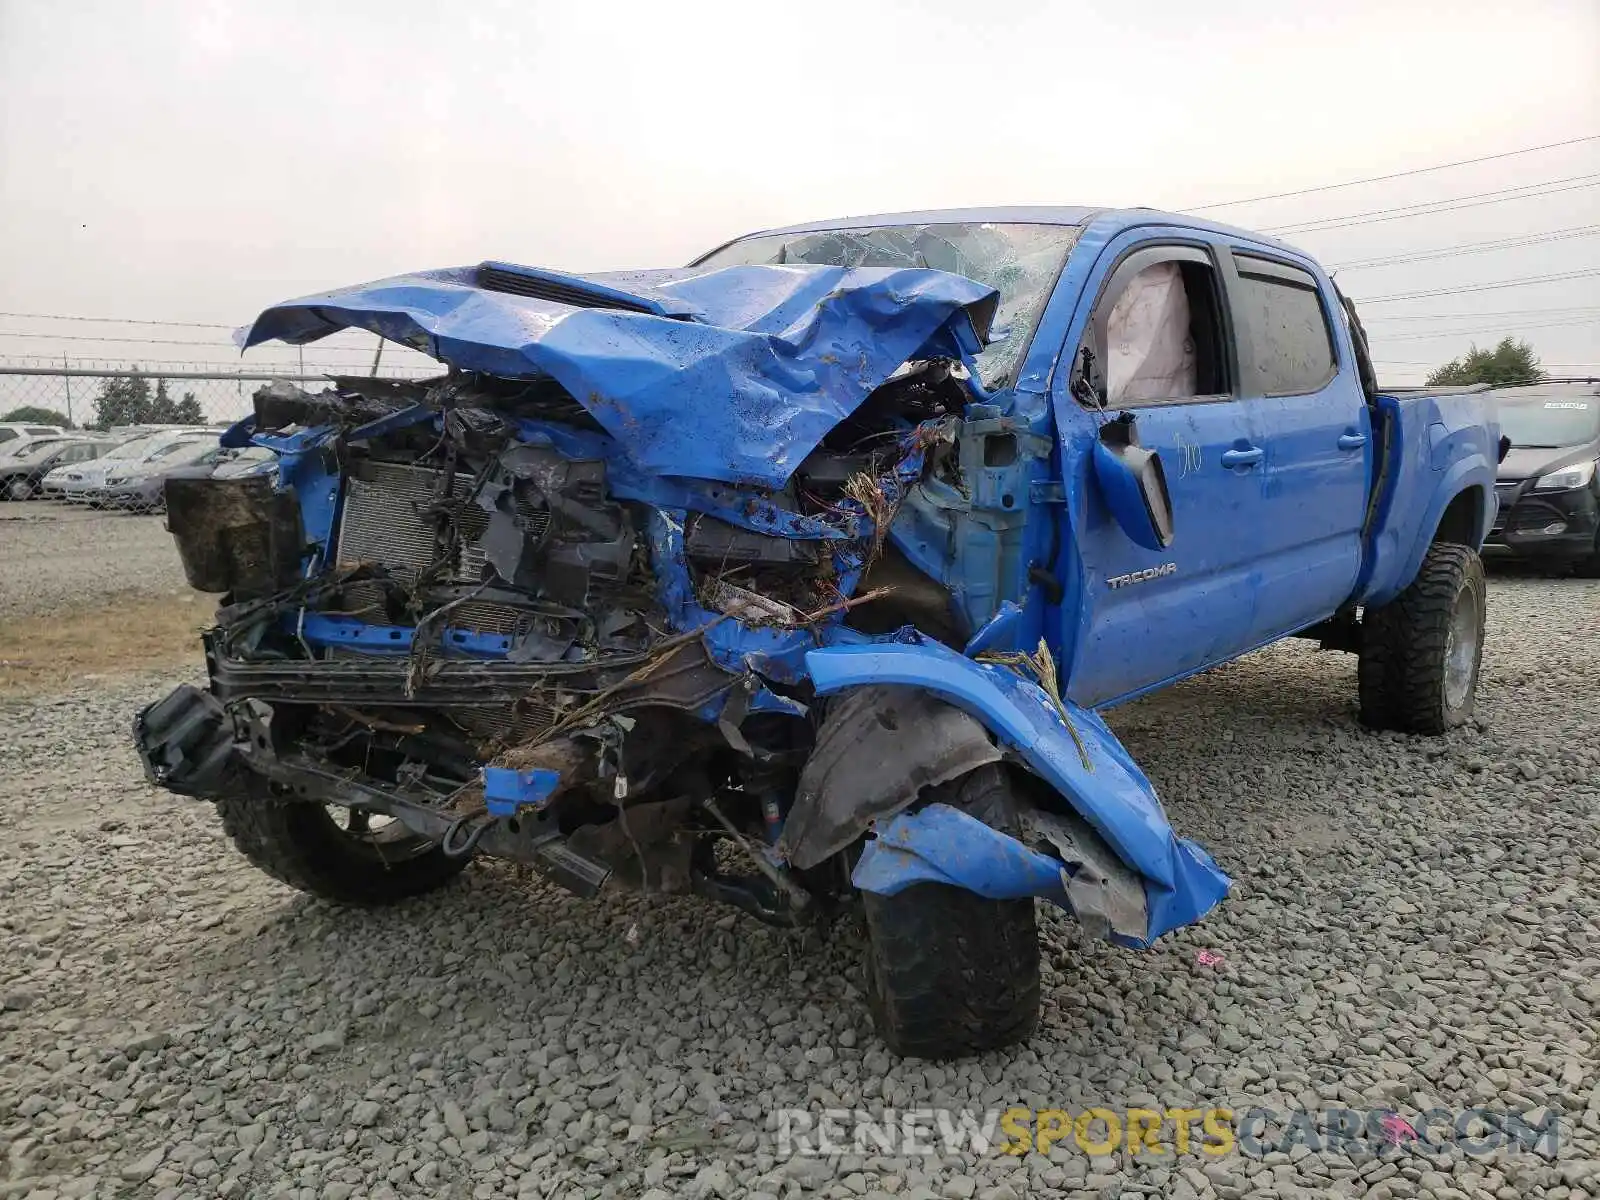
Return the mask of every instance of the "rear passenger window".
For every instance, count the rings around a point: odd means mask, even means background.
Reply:
[[[1317,391],[1330,381],[1335,372],[1335,359],[1331,335],[1313,275],[1298,268],[1253,256],[1235,255],[1234,260],[1241,279],[1236,316],[1248,328],[1258,385],[1268,395],[1292,395]]]

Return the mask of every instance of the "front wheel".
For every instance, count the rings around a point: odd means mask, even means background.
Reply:
[[[868,1000],[878,1034],[895,1054],[941,1060],[961,1057],[1026,1041],[1037,1029],[1040,998],[1040,970],[1034,900],[990,900],[962,888],[926,882],[892,896],[863,893],[868,940],[865,968]],[[1017,832],[1016,808],[1004,768],[991,764],[934,790],[932,796],[1009,833]]]
[[[26,479],[14,479],[7,485],[7,494],[10,499],[16,501],[25,501],[31,499],[34,493],[33,489]]]
[[[1361,721],[1369,727],[1437,735],[1466,722],[1473,713],[1483,645],[1487,589],[1481,558],[1471,547],[1450,543],[1435,543],[1428,551],[1414,581],[1390,603],[1364,612],[1358,674]]]
[[[337,903],[372,906],[386,905],[442,887],[464,869],[468,858],[448,858],[437,844],[412,832],[396,820],[354,809],[329,808],[313,803],[260,794],[254,791],[219,799],[216,803],[224,828],[240,852],[256,867],[294,888]]]

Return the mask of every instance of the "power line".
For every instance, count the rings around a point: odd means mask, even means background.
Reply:
[[[94,317],[71,315],[16,312],[0,312],[0,317],[97,323],[109,323],[188,328],[204,328],[232,330],[237,326],[228,324],[142,319],[119,317]]]
[[[0,337],[43,339],[61,341],[81,341],[105,343],[192,346],[202,348],[232,350],[232,346],[225,343],[192,340],[134,337],[111,335],[73,335],[31,331],[0,331]],[[370,358],[368,350],[355,347],[330,346],[318,348],[317,354],[351,354]]]
[[[1572,304],[1556,309],[1502,309],[1497,312],[1392,312],[1365,318],[1366,322],[1468,322],[1481,317],[1536,317],[1543,314],[1570,317],[1588,312],[1600,312],[1600,304]]]
[[[1600,140],[1600,134],[1596,134],[1488,155],[1374,176],[1224,202],[1185,206],[1184,211],[1195,212],[1306,195],[1406,177],[1508,158],[1541,151]]]
[[[1323,232],[1334,229],[1435,214],[1594,187],[1600,180],[1600,175],[1592,174],[1560,178],[1512,188],[1473,193],[1441,200],[1322,218],[1276,227],[1266,227],[1260,232],[1297,234]]]
[[[1394,294],[1372,297],[1352,298],[1357,306],[1475,292],[1555,282],[1600,275],[1600,268],[1596,268],[1473,285]]]
[[[1594,235],[1600,232],[1600,225],[1588,225],[1516,237],[1461,244],[1449,247],[1409,252],[1363,260],[1333,264],[1327,268],[1331,271],[1348,271],[1428,261],[1465,255],[1512,249]]]
[[[1414,331],[1394,334],[1373,333],[1373,340],[1379,342],[1413,341],[1446,339],[1453,337],[1516,332],[1538,332],[1546,330],[1569,328],[1580,328],[1594,324],[1590,318],[1523,324],[1514,323],[1464,327],[1446,330]]]
[[[1586,376],[1580,379],[1558,377],[1552,378],[1548,377],[1524,377],[1496,382],[1492,387],[1499,388],[1549,383],[1592,382],[1593,380]],[[1374,360],[1375,365],[1391,366],[1396,365],[1415,367],[1436,367],[1435,364],[1397,362],[1382,362]],[[1579,370],[1587,369],[1587,365],[1581,365]],[[1380,391],[1383,386],[1380,381]],[[1444,386],[1458,386],[1456,385],[1440,385]]]

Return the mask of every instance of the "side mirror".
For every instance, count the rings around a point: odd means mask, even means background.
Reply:
[[[1138,545],[1151,550],[1165,549],[1175,540],[1171,500],[1158,452],[1139,446],[1135,415],[1125,411],[1101,426],[1093,452],[1094,471],[1106,503],[1120,527]]]

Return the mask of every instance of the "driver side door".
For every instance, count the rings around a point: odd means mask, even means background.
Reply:
[[[1098,427],[1121,411],[1133,414],[1139,443],[1160,453],[1171,501],[1175,538],[1165,549],[1149,550],[1135,543],[1112,516],[1091,476],[1085,481],[1072,535],[1081,563],[1081,590],[1065,687],[1070,700],[1089,707],[1114,702],[1240,654],[1251,646],[1259,560],[1267,518],[1263,434],[1255,407],[1241,394],[1239,368],[1223,273],[1232,267],[1222,248],[1191,231],[1139,231],[1108,244],[1088,285],[1097,297],[1079,347],[1077,382],[1056,399],[1062,437],[1080,445],[1098,436]],[[1092,392],[1105,406],[1085,402]]]

